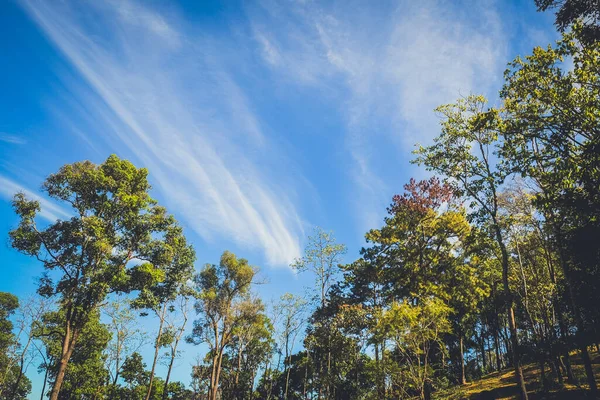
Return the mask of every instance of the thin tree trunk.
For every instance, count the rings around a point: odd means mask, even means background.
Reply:
[[[563,385],[563,378],[559,364],[559,358],[555,358],[549,362],[550,368],[551,368],[551,372],[556,376],[558,384],[562,387]]]
[[[290,370],[291,369],[287,368],[286,376],[286,380],[285,389],[284,399],[287,400],[289,387]]]
[[[481,335],[479,339],[481,351],[482,359],[482,368],[485,373],[487,369],[486,351],[485,348],[484,331],[484,327],[482,324]]]
[[[306,357],[307,357],[305,365],[305,372],[303,386],[303,398],[306,400],[307,398],[307,389],[308,371],[309,361],[310,359],[309,350],[307,347],[306,352]]]
[[[42,389],[41,391],[40,400],[43,400],[44,398],[46,388],[49,372],[49,367],[47,363],[45,366],[45,371]]]
[[[548,390],[548,383],[546,378],[545,367],[545,362],[543,354],[542,356],[541,354],[539,362],[540,370],[540,376],[542,388],[542,391],[545,392]]]
[[[218,361],[217,369],[216,372],[215,383],[214,387],[212,391],[213,392],[213,396],[212,400],[217,400],[218,392],[218,388],[221,370],[222,367],[223,349],[220,349],[220,355]]]
[[[460,357],[461,373],[461,377],[460,381],[461,385],[465,385],[467,383],[466,380],[465,369],[464,354],[463,341],[463,337],[462,333],[463,332],[459,333],[459,347]]]
[[[68,364],[74,348],[78,334],[78,330],[71,330],[70,321],[67,321],[65,325],[66,327],[62,345],[61,358],[59,362],[59,366],[50,396],[50,400],[57,400],[60,392]]]
[[[498,334],[498,327],[494,327],[494,343],[496,359],[496,367],[497,371],[500,371],[502,367],[501,359],[500,346]]]
[[[522,369],[515,317],[514,310],[514,299],[509,286],[508,276],[509,268],[509,262],[508,253],[502,237],[502,234],[500,228],[495,220],[494,221],[497,241],[501,251],[502,260],[502,277],[505,295],[508,297],[508,318],[510,335],[510,339],[512,346],[512,355],[515,373],[519,387],[521,399],[526,400],[528,399],[527,391]]]
[[[159,325],[159,329],[155,343],[155,350],[149,380],[148,388],[147,393],[145,399],[148,400],[150,399],[155,371],[157,361],[159,352],[160,345],[160,341],[162,337],[163,327],[166,312],[167,308],[167,302],[165,302],[162,309],[161,313],[159,317],[160,321]]]
[[[168,386],[172,369],[174,363],[176,352],[176,347],[178,346],[175,346],[175,350],[172,352],[171,357],[169,364],[165,381],[163,389],[162,400],[166,400],[168,396]]]
[[[513,364],[516,376],[518,380],[519,387],[522,400],[527,400],[528,398],[520,357],[518,346],[517,332],[514,314],[514,310],[512,304],[509,308],[509,327],[511,335],[511,339],[513,359]]]
[[[218,359],[218,355],[213,356],[212,365],[213,363],[212,368],[210,385],[209,400],[214,400],[216,399],[215,395],[216,391],[215,389],[216,385],[216,380]],[[216,352],[216,347],[215,350]]]

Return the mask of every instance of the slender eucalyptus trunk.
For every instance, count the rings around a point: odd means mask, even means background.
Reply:
[[[30,332],[27,342],[22,351],[19,362],[19,372],[14,384],[9,398],[14,398],[19,386],[23,376],[24,376],[25,362],[25,356],[28,349],[33,339],[33,336]]]
[[[43,384],[40,396],[40,400],[42,400],[44,399],[47,383],[49,372],[49,368],[48,364],[46,364],[45,369]]]
[[[508,280],[509,264],[508,254],[502,235],[500,228],[494,219],[494,227],[497,241],[501,251],[502,260],[502,280],[505,294],[508,300],[508,319],[512,351],[513,365],[518,383],[520,392],[520,396],[522,400],[527,400],[528,398],[527,391],[522,369],[520,353],[517,332],[514,309],[514,298],[510,289]]]
[[[177,344],[175,344],[175,348],[172,352],[168,367],[167,373],[163,389],[162,400],[166,400],[168,396],[168,386],[172,369],[175,360]]]
[[[459,335],[459,348],[460,356],[461,374],[460,381],[461,385],[465,385],[467,382],[466,383],[465,367],[464,356],[463,337],[462,332],[460,332]]]
[[[165,302],[159,316],[160,319],[159,328],[155,343],[155,348],[151,370],[149,380],[148,388],[147,393],[145,399],[149,400],[151,395],[155,370],[158,358],[160,346],[160,341],[162,337],[163,329],[167,307],[167,302]]]
[[[285,356],[284,365],[286,376],[285,387],[284,396],[284,400],[287,400],[288,395],[289,383],[290,370],[289,365],[291,361],[290,359],[289,350],[289,340],[287,336],[286,335],[285,352]]]
[[[502,367],[501,359],[500,346],[498,334],[498,329],[494,329],[494,343],[496,359],[496,371],[500,371]]]

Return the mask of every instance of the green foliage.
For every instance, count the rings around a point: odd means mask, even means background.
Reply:
[[[415,305],[408,302],[394,303],[383,315],[378,329],[386,332],[387,336],[392,338],[396,345],[395,350],[402,359],[400,367],[392,376],[398,395],[402,397],[407,397],[418,392],[421,398],[425,398],[426,386],[433,383],[433,369],[430,363],[430,353],[435,350],[444,352],[445,348],[442,339],[443,335],[451,332],[451,325],[449,319],[452,309],[439,299],[432,298],[424,300]]]
[[[555,16],[555,24],[560,32],[565,32],[575,24],[584,23],[580,28],[582,37],[586,43],[594,43],[600,39],[600,6],[597,1],[591,0],[534,0],[539,11],[545,11],[551,9],[556,9]]]
[[[226,251],[222,254],[219,265],[207,264],[194,278],[198,300],[195,306],[196,311],[199,317],[194,323],[193,331],[187,340],[193,344],[208,344],[211,368],[209,390],[209,400],[216,400],[219,388],[222,369],[227,348],[240,338],[239,334],[248,329],[248,325],[254,327],[263,327],[267,321],[261,315],[262,304],[248,299],[250,288],[257,269],[248,264],[247,260],[236,257],[233,253]]]
[[[12,247],[41,261],[45,269],[38,289],[39,295],[57,300],[57,308],[29,327],[14,316],[19,305],[15,296],[0,292],[0,399],[25,399],[31,387],[22,367],[30,358],[23,332],[28,332],[42,359],[40,368],[51,381],[50,399],[190,400],[195,399],[324,399],[461,398],[472,394],[471,386],[448,390],[497,369],[499,381],[513,379],[499,372],[511,366],[520,384],[515,392],[527,397],[521,362],[536,362],[541,392],[578,382],[571,360],[581,360],[593,398],[596,387],[588,346],[599,343],[600,321],[600,195],[600,42],[593,37],[598,27],[595,5],[585,0],[535,1],[541,10],[560,4],[557,22],[560,28],[573,27],[555,45],[533,50],[532,54],[509,63],[498,108],[490,108],[485,97],[472,95],[436,108],[441,117],[441,132],[432,144],[417,148],[414,162],[439,176],[420,181],[410,180],[393,200],[382,227],[368,231],[358,260],[341,266],[347,248],[320,227],[308,239],[304,255],[291,265],[296,271],[311,274],[315,281],[309,316],[306,300],[286,293],[267,315],[262,299],[253,296],[251,287],[258,270],[246,261],[225,250],[218,264],[207,264],[193,277],[196,255],[176,221],[149,196],[148,172],[112,155],[100,166],[87,161],[66,165],[45,180],[43,189],[52,199],[70,207],[72,217],[40,227],[36,224],[41,205],[17,193],[12,204],[21,221],[9,234]],[[169,379],[186,328],[188,304],[193,298],[197,317],[187,341],[206,349],[192,369],[192,389]],[[129,342],[140,333],[132,310],[155,317],[154,358],[149,365]],[[155,375],[160,351],[167,351],[161,359],[168,369],[164,379]],[[128,302],[105,307],[115,294],[127,294]],[[101,309],[110,318],[110,327],[100,322]],[[580,349],[581,357],[573,357],[573,349]]]
[[[76,347],[72,354],[59,397],[61,399],[102,397],[106,392],[106,384],[108,380],[108,372],[105,367],[103,353],[111,337],[106,325],[100,322],[100,313],[95,311],[88,316],[88,321],[83,327],[80,334],[80,345]],[[45,313],[42,320],[44,328],[36,334],[42,339],[45,346],[48,359],[60,359],[62,352],[62,344],[65,333],[65,316],[63,311]],[[50,379],[56,379],[58,368],[50,369]]]
[[[18,339],[13,332],[13,324],[10,319],[19,307],[19,302],[17,297],[7,292],[0,292],[0,400],[11,399],[17,400],[26,399],[31,390],[31,382],[27,377],[19,376],[21,373],[17,358],[16,350],[19,346]]]

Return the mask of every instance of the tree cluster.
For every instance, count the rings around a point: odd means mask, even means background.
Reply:
[[[557,25],[566,32],[555,45],[534,49],[531,55],[509,62],[498,104],[492,108],[483,96],[471,95],[438,108],[442,130],[432,143],[416,148],[413,162],[426,168],[434,177],[418,181],[412,178],[392,200],[382,226],[365,233],[366,243],[355,262],[344,260],[348,249],[320,227],[308,239],[304,255],[290,266],[297,272],[314,277],[313,296],[283,295],[275,304],[266,304],[252,291],[259,268],[225,250],[218,264],[207,264],[195,273],[196,254],[177,221],[151,197],[147,171],[113,155],[99,166],[87,161],[66,165],[45,180],[43,189],[49,197],[70,207],[71,218],[39,226],[40,203],[17,193],[12,202],[20,224],[8,234],[13,248],[38,260],[44,266],[37,297],[20,303],[12,294],[0,292],[0,399],[25,399],[32,388],[26,369],[35,364],[44,375],[42,399],[216,400],[221,399],[349,399],[446,398],[448,391],[491,372],[511,368],[521,399],[528,399],[528,390],[548,391],[568,383],[583,387],[594,397],[598,396],[591,352],[600,350],[600,87],[600,42],[596,41],[597,2],[568,0],[563,2],[536,1],[540,10],[559,5]],[[189,387],[170,378],[183,342],[199,345]],[[529,388],[522,369],[525,364],[537,364],[540,384]],[[140,318],[156,321],[153,332],[140,330]],[[150,344],[153,356],[145,361],[140,348]],[[157,374],[159,363],[167,367],[164,377]],[[575,365],[574,358],[581,358],[582,369]]]

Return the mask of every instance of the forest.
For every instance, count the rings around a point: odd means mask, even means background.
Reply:
[[[467,389],[486,377],[508,372],[506,398],[584,398],[599,398],[600,342],[600,10],[597,0],[536,0],[538,10],[555,13],[560,40],[508,62],[497,103],[478,95],[467,95],[435,109],[441,124],[434,142],[418,144],[411,162],[425,170],[426,179],[409,179],[391,200],[384,222],[367,232],[361,253],[351,255],[330,230],[316,227],[305,242],[304,254],[289,267],[315,281],[308,295],[285,294],[272,305],[257,296],[255,286],[262,283],[257,265],[228,251],[204,266],[177,219],[151,196],[152,172],[111,154],[102,164],[83,161],[65,165],[45,179],[41,187],[48,198],[69,208],[71,217],[44,224],[39,217],[44,205],[22,193],[15,193],[12,204],[19,223],[2,237],[13,249],[36,260],[44,268],[35,297],[24,299],[0,291],[0,400],[30,399],[29,365],[44,376],[41,400],[102,399],[152,400],[283,399],[434,399],[499,398],[489,387],[472,394]],[[175,380],[170,376],[184,343],[196,345],[196,363],[189,369],[190,385]],[[157,322],[152,331],[144,332],[139,321],[150,318]],[[153,349],[151,357],[141,355],[141,344],[149,343]],[[163,377],[157,373],[159,364],[166,368]]]

